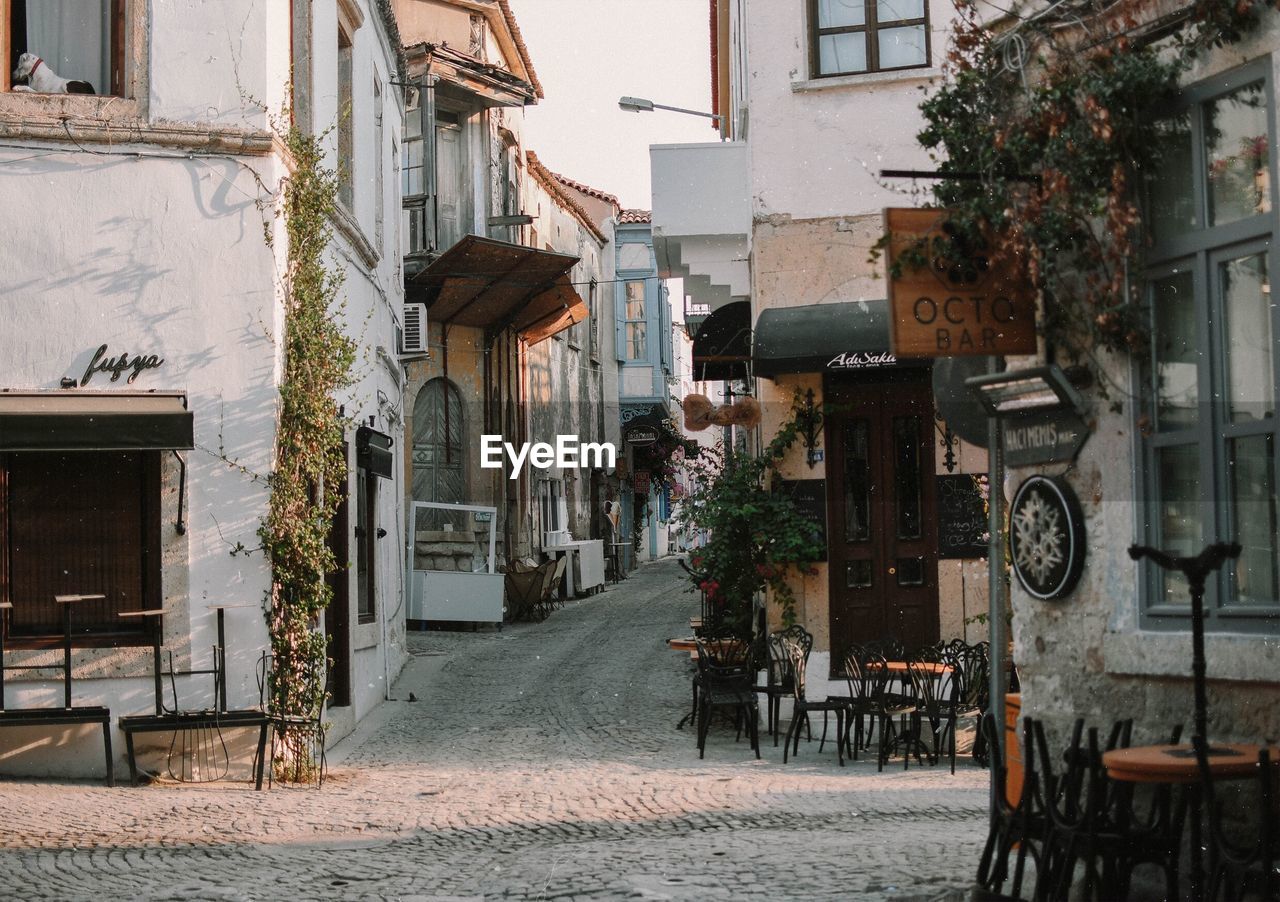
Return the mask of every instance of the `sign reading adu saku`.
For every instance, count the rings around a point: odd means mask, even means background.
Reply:
[[[949,229],[945,209],[885,209],[886,228],[890,238],[888,256],[891,347],[897,357],[948,357],[952,356],[1028,354],[1037,351],[1035,328],[1035,292],[1023,272],[1003,272],[992,269],[989,248],[971,245]],[[901,271],[896,277],[891,274],[895,267]]]

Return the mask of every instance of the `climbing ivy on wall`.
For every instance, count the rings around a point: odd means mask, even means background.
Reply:
[[[283,219],[287,246],[282,286],[284,312],[283,359],[277,435],[268,512],[258,532],[273,570],[268,626],[275,664],[268,689],[275,713],[304,717],[317,713],[324,699],[325,637],[318,629],[319,616],[332,596],[324,578],[339,566],[327,544],[332,520],[345,494],[346,467],[343,422],[334,394],[351,383],[356,347],[340,328],[342,274],[327,266],[324,255],[332,237],[329,219],[337,196],[337,174],[324,167],[320,136],[307,135],[291,125],[277,130],[289,154],[292,169],[279,192],[274,215]],[[276,746],[285,750],[285,774],[304,779],[314,766],[311,736],[286,730]],[[265,227],[268,245],[274,244],[270,223]]]
[[[1145,237],[1141,213],[1142,177],[1158,171],[1162,148],[1159,103],[1175,96],[1181,79],[1204,50],[1236,42],[1255,31],[1275,0],[1192,0],[1178,16],[1160,18],[1161,5],[1153,0],[1123,0],[1097,5],[1033,3],[1017,6],[1011,19],[991,25],[973,0],[955,0],[957,16],[945,62],[946,82],[920,105],[926,125],[918,137],[942,172],[976,174],[978,178],[942,180],[935,191],[938,202],[952,211],[952,224],[961,237],[955,247],[988,247],[992,267],[1021,267],[1044,296],[1041,328],[1048,340],[1074,360],[1098,370],[1095,351],[1130,353],[1144,349],[1148,331],[1137,288]]]

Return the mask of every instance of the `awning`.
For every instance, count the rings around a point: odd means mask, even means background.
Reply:
[[[884,299],[782,308],[770,308],[762,311],[756,322],[753,350],[754,374],[767,377],[787,373],[844,372],[929,362],[922,361],[898,361],[890,351],[888,304]]]
[[[713,311],[702,324],[693,339],[692,349],[693,377],[696,381],[738,379],[748,376],[748,363],[751,358],[751,314],[749,301],[741,301],[728,304]]]
[[[587,318],[588,309],[567,276],[580,258],[471,235],[462,239],[423,271],[408,280],[410,285],[425,290],[432,320],[443,325],[461,325],[500,331],[510,326],[529,344],[537,343]]]
[[[180,393],[54,392],[0,392],[0,451],[157,450],[193,449],[193,414],[186,409],[186,396]]]

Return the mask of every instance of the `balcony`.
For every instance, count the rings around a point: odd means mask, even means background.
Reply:
[[[741,142],[721,142],[700,144],[651,145],[652,209],[654,247],[661,276],[684,279],[685,291],[695,304],[705,305],[709,312],[735,301],[750,299],[749,247],[751,223],[751,206],[746,144]]]

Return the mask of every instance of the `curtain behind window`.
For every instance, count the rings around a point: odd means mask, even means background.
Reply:
[[[109,94],[111,87],[111,0],[39,0],[26,3],[27,36],[26,49],[40,56],[60,77],[90,82],[97,94]]]

